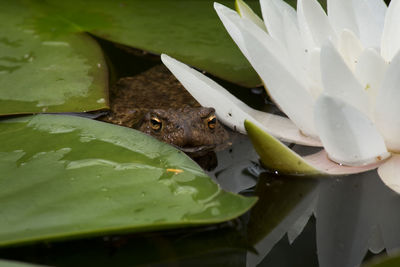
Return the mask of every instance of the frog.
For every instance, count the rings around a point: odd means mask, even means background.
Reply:
[[[229,136],[228,132],[217,118],[214,108],[210,107],[202,107],[184,88],[163,64],[158,64],[143,72],[131,77],[125,77],[121,78],[111,87],[110,94],[110,112],[106,115],[100,118],[100,120],[131,128],[138,130],[159,140],[174,146],[186,153],[192,156],[200,156],[208,152],[222,147],[226,147]]]

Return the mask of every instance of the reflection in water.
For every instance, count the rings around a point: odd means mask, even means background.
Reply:
[[[250,140],[245,136],[241,134],[233,132],[229,132],[234,144],[233,146],[227,149],[217,152],[218,166],[207,174],[212,177],[215,182],[219,184],[222,189],[231,192],[238,193],[255,186],[259,172],[258,158],[259,158],[257,154],[252,147]]]
[[[215,169],[217,167],[218,163],[217,157],[214,151],[209,151],[205,154],[200,156],[195,157],[191,157],[201,168],[207,171],[211,171]],[[189,154],[188,154],[189,156],[191,155]]]
[[[251,212],[251,218],[248,226],[249,238],[255,238],[254,242],[258,255],[250,252],[247,255],[247,266],[255,266],[264,260],[275,245],[286,233],[291,243],[301,231],[311,215],[314,214],[316,227],[316,241],[319,266],[355,266],[360,265],[369,249],[372,253],[379,253],[386,249],[390,254],[400,247],[400,233],[398,226],[400,222],[400,196],[393,192],[382,183],[374,170],[367,173],[337,178],[336,177],[317,179],[282,178],[276,177],[269,178],[262,174],[256,188],[256,193],[260,198],[259,202]]]
[[[247,266],[256,266],[266,256],[279,240],[287,233],[290,243],[300,234],[312,213],[317,197],[318,180],[301,178],[288,178],[264,173],[260,175],[255,191],[256,195],[259,196],[259,200],[255,207],[251,210],[248,228],[250,243],[253,244],[258,254],[248,252],[247,257]]]

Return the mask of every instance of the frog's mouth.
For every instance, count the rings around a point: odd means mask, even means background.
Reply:
[[[232,144],[232,142],[226,142],[219,144],[206,145],[191,147],[193,146],[186,146],[182,147],[174,145],[177,149],[179,149],[187,154],[192,157],[197,157],[202,156],[212,151],[219,151],[231,146]]]
[[[204,146],[188,147],[176,147],[178,148],[182,151],[190,155],[191,156],[199,156],[203,155],[212,150],[216,148],[216,145],[202,145]]]

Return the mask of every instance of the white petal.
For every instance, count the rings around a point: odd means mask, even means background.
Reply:
[[[378,173],[380,177],[387,186],[396,192],[400,194],[400,155],[396,154],[394,154],[388,161],[381,165],[378,169]]]
[[[282,141],[304,145],[309,146],[313,146],[317,147],[322,145],[319,139],[304,135],[299,129],[290,119],[260,111],[252,109],[254,110],[249,111],[249,120],[255,123],[263,130]]]
[[[319,47],[329,39],[334,43],[336,43],[337,38],[335,33],[329,21],[327,16],[322,8],[319,3],[315,0],[298,0],[297,9],[298,18],[300,30],[307,41],[310,37],[310,35],[315,47],[316,46]]]
[[[321,140],[331,159],[339,163],[346,165],[355,166],[369,164],[383,160],[390,155],[386,149],[383,138],[366,115],[340,99],[328,96],[323,94],[316,102],[315,107],[315,124]]]
[[[321,48],[321,72],[324,89],[324,93],[338,98],[352,105],[369,116],[368,98],[361,85],[354,76],[352,72],[348,67],[339,54],[330,42],[329,42]]]
[[[331,175],[337,175],[352,174],[365,172],[376,168],[383,162],[378,162],[366,165],[358,166],[347,166],[339,164],[329,159],[328,155],[325,150],[320,150],[322,151],[303,157],[303,158],[308,164],[324,173]]]
[[[243,32],[249,33],[252,36],[254,36],[262,42],[283,66],[294,75],[295,75],[300,83],[305,84],[305,79],[302,75],[298,75],[298,70],[292,62],[292,60],[289,56],[284,46],[274,39],[268,34],[257,26],[251,21],[245,18],[241,18],[237,13],[230,9],[222,5],[215,3],[214,5],[216,10],[227,30],[248,60],[251,61],[248,51],[244,44],[245,41],[243,36]]]
[[[400,87],[400,51],[393,59],[391,63],[388,67],[381,87],[379,89],[376,101],[375,119],[379,129],[385,138],[386,144],[389,150],[400,151]]]
[[[382,34],[384,25],[384,21],[387,8],[385,3],[381,0],[353,0],[354,10],[357,20],[359,32],[359,36],[362,42],[365,47],[373,47],[377,48],[380,47]]]
[[[254,123],[265,131],[278,138],[284,141],[293,142],[300,144],[312,146],[322,146],[318,139],[314,139],[303,135],[297,127],[287,118],[255,110],[251,108],[235,97],[222,87],[209,78],[199,72],[180,62],[162,53],[161,58],[162,61],[176,77],[188,91],[201,105],[215,108],[218,119],[233,130],[246,134],[244,127],[244,120],[246,119]]]
[[[297,5],[297,17],[299,29],[300,32],[303,40],[304,40],[304,44],[307,50],[311,50],[315,48],[316,46],[315,42],[314,42],[312,34],[307,21],[305,17],[303,8],[301,4],[300,0],[298,0]]]
[[[254,12],[244,1],[240,0],[236,0],[235,3],[236,8],[241,17],[244,17],[250,20],[262,29],[266,31],[267,30],[265,25],[262,19],[256,14]]]
[[[275,41],[263,30],[251,21],[245,18],[241,18],[237,13],[230,9],[218,3],[214,3],[214,7],[227,30],[233,39],[247,59],[250,60],[247,49],[244,44],[242,32],[244,31],[249,32],[253,35],[263,40],[273,52],[277,57],[281,63],[285,65],[288,68],[292,69],[286,50],[280,45]]]
[[[314,100],[305,87],[299,78],[304,79],[304,77],[297,77],[290,71],[276,52],[274,52],[267,38],[261,38],[250,33],[243,30],[243,39],[247,50],[249,54],[249,60],[253,67],[263,80],[272,98],[287,116],[307,135],[316,136],[313,120],[313,115],[312,108]]]
[[[307,50],[307,53],[309,53],[307,70],[308,70],[308,89],[310,93],[313,97],[315,99],[317,99],[323,89],[321,72],[320,55],[321,49],[319,48],[315,48],[310,51]]]
[[[363,50],[362,44],[361,43],[357,37],[355,36],[353,32],[347,30],[343,30],[339,36],[338,49],[338,50],[348,66],[353,72],[358,59],[358,58]]]
[[[335,30],[338,35],[345,29],[349,30],[358,36],[358,28],[356,19],[353,7],[352,1],[346,0],[327,0],[327,9],[329,20],[332,26]]]
[[[274,39],[278,40],[283,43],[285,39],[283,28],[283,13],[287,13],[291,20],[296,21],[296,12],[292,7],[282,0],[260,0],[260,4],[265,24],[267,28],[269,33]]]
[[[283,26],[282,30],[284,35],[284,43],[287,49],[289,56],[291,59],[291,63],[296,70],[297,73],[302,77],[306,77],[307,65],[307,59],[308,61],[307,52],[308,52],[305,47],[299,31],[297,23],[289,16],[288,12],[284,11],[283,16]]]
[[[247,57],[247,52],[244,46],[241,34],[237,27],[234,25],[240,21],[241,19],[240,15],[233,10],[226,7],[216,2],[214,4],[214,8],[216,11],[218,15],[224,26],[232,38],[243,54]]]
[[[381,46],[381,54],[383,58],[387,61],[391,61],[391,60],[398,51],[400,47],[400,0],[392,0],[389,5],[385,18],[384,27],[382,35]]]
[[[355,70],[355,74],[357,78],[360,82],[368,96],[371,110],[375,110],[375,103],[377,95],[378,90],[381,86],[388,65],[385,62],[375,49],[365,49],[359,57],[356,66]]]

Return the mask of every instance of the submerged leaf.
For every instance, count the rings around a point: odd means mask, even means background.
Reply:
[[[46,240],[73,238],[92,235],[162,229],[221,222],[241,215],[255,203],[255,198],[247,198],[222,191],[193,161],[179,150],[134,130],[74,116],[48,115],[40,115],[0,121],[0,167],[2,171],[0,177],[0,246]]]

